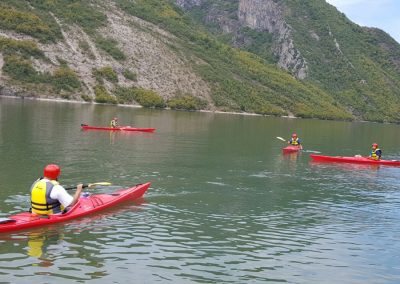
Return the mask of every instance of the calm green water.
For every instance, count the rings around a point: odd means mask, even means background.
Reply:
[[[94,189],[93,192],[105,192],[151,180],[152,186],[140,202],[123,205],[98,215],[55,226],[17,233],[0,235],[0,283],[6,283],[253,283],[400,283],[400,277],[400,168],[310,163],[309,153],[282,156],[280,148],[284,145],[275,136],[287,137],[295,130],[302,139],[306,149],[334,155],[368,154],[372,142],[379,142],[386,159],[400,159],[400,126],[376,124],[287,119],[219,114],[165,111],[0,98],[0,218],[29,208],[29,188],[47,162],[62,165],[61,181],[66,185],[87,182],[110,181],[114,186]],[[114,133],[80,130],[80,124],[104,125],[117,114],[121,124],[158,128],[154,134],[138,133]]]

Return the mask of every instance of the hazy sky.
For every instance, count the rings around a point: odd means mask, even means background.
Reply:
[[[343,12],[350,20],[362,26],[375,27],[382,29],[393,37],[396,41],[400,43],[400,0],[325,0],[329,3],[337,7],[339,11]]]

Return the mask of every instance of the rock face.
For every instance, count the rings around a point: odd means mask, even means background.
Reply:
[[[292,35],[292,29],[285,21],[283,15],[284,7],[279,1],[269,0],[226,0],[226,3],[230,2],[231,5],[236,4],[238,8],[233,14],[223,9],[219,9],[217,3],[209,4],[207,8],[207,14],[204,20],[207,23],[217,24],[222,32],[228,34],[234,34],[236,39],[233,45],[240,46],[240,41],[246,41],[245,37],[240,32],[241,28],[246,27],[261,32],[266,32],[273,35],[274,41],[273,53],[278,60],[278,66],[288,71],[299,79],[306,79],[308,71],[307,61],[302,56],[299,50],[295,46]],[[176,0],[176,4],[186,10],[192,9],[196,6],[203,4],[201,0]]]
[[[198,6],[202,4],[203,0],[176,0],[176,4],[180,7],[184,9],[190,9],[194,7],[194,6]]]
[[[272,0],[240,0],[239,5],[238,18],[241,25],[260,31],[265,31],[273,34],[276,40],[274,51],[275,55],[279,58],[278,65],[294,74],[297,78],[302,79],[307,78],[307,65],[306,61],[295,47],[293,41],[291,28],[285,21],[283,17],[283,7],[278,3]]]

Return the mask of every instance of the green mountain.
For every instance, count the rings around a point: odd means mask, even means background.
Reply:
[[[400,122],[400,45],[381,30],[357,26],[323,0],[300,1],[296,0],[112,0],[3,0],[0,4],[0,94],[48,97],[112,103],[139,104],[148,107],[169,107],[179,109],[200,109],[248,112],[272,115],[289,115],[327,119],[363,120]]]

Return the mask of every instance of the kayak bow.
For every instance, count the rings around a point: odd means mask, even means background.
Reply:
[[[352,157],[338,156],[330,156],[320,155],[310,154],[310,156],[314,161],[319,162],[328,162],[345,163],[366,164],[382,165],[391,166],[400,166],[400,161],[398,160],[374,160],[367,157],[357,156]]]
[[[297,152],[301,150],[301,147],[300,146],[290,145],[289,146],[282,148],[283,153],[286,154],[293,153]]]
[[[149,132],[153,132],[157,129],[153,128],[136,128],[128,126],[114,127],[116,128],[110,127],[103,127],[91,126],[83,124],[81,126],[82,131],[83,130],[91,130],[110,131],[130,131]]]
[[[41,226],[67,221],[112,207],[125,201],[137,199],[143,196],[152,183],[149,182],[144,184],[140,184],[127,189],[122,189],[109,194],[97,194],[86,196],[88,197],[81,196],[78,202],[65,214],[58,214],[47,216],[42,216],[30,213],[31,212],[25,212],[14,215],[7,218],[0,218],[0,233],[8,232]]]

